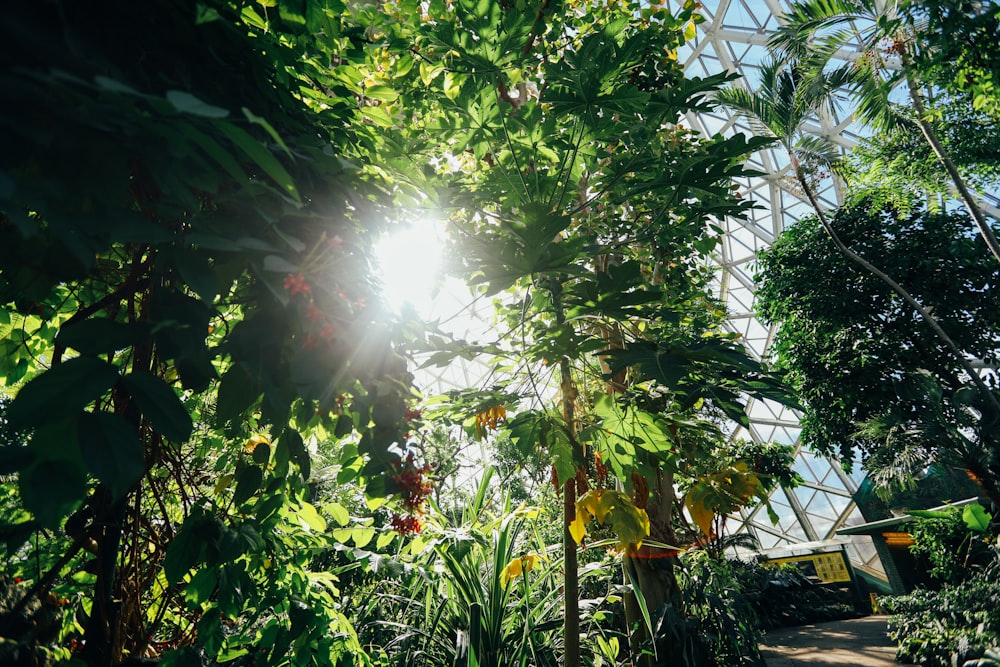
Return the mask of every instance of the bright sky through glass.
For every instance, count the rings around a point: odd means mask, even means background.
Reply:
[[[385,299],[388,305],[398,311],[409,305],[423,318],[433,317],[432,309],[435,296],[440,286],[443,242],[434,224],[424,222],[404,227],[380,241],[376,247],[376,256]]]

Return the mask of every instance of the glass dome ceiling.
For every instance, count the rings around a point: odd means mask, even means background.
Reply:
[[[866,522],[852,497],[865,477],[857,466],[852,474],[845,473],[838,462],[818,456],[798,446],[799,426],[795,411],[767,401],[752,401],[749,406],[750,428],[735,426],[732,437],[797,445],[795,469],[806,483],[790,492],[777,488],[769,499],[780,520],[773,526],[763,508],[733,518],[728,528],[734,532],[752,532],[763,550],[833,538],[840,528]],[[741,334],[746,347],[759,358],[766,358],[776,330],[763,324],[754,315],[755,287],[753,277],[756,254],[769,246],[781,231],[812,211],[792,177],[785,153],[767,148],[750,157],[749,166],[765,175],[743,180],[741,193],[758,204],[746,220],[727,219],[722,225],[726,233],[716,259],[720,267],[718,289],[729,310],[728,327]],[[689,75],[702,76],[728,71],[741,75],[734,85],[755,89],[758,82],[758,67],[768,56],[767,43],[789,4],[781,0],[702,0],[705,20],[695,37],[679,54]],[[714,113],[689,115],[690,126],[708,134],[755,133],[748,123],[720,107]],[[841,117],[831,112],[814,119],[811,131],[830,138],[847,150],[858,138],[849,113]],[[855,536],[845,546],[854,567],[884,579],[885,573],[870,537]],[[840,184],[826,178],[818,194],[822,205],[831,208],[843,200]]]

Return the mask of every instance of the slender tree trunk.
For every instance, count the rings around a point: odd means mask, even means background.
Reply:
[[[572,478],[565,482],[563,490],[564,496],[564,528],[563,535],[564,569],[564,667],[579,667],[581,663],[579,635],[579,588],[577,546],[569,531],[569,524],[575,519],[576,479]]]
[[[925,109],[920,92],[916,87],[908,73],[909,67],[908,59],[903,55],[904,74],[909,95],[921,131],[930,147],[949,175],[980,233],[994,257],[1000,262],[1000,244],[989,223],[982,211],[976,198],[967,186],[953,161],[949,156],[932,125],[926,120]]]
[[[830,223],[801,172],[796,158],[791,156],[797,179],[816,213],[822,227],[839,251],[852,262],[879,279],[916,311],[937,337],[951,353],[977,387],[985,403],[989,404],[995,414],[1000,415],[1000,404],[966,357],[940,325],[936,318],[903,287],[896,281],[844,244]]]
[[[579,619],[579,582],[577,545],[569,531],[569,526],[576,517],[576,475],[563,484],[564,503],[563,508],[564,606],[564,654],[563,667],[581,667]],[[564,357],[559,362],[561,388],[561,407],[567,435],[573,448],[574,463],[578,466],[583,462],[583,453],[576,439],[575,392],[569,359]],[[561,296],[563,287],[557,278],[552,278],[548,286],[553,304],[553,309],[557,326],[562,326],[565,322]]]

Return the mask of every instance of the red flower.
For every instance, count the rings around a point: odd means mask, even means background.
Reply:
[[[284,287],[292,297],[293,296],[310,292],[311,287],[306,281],[302,273],[297,274],[289,274],[284,280]]]
[[[392,529],[401,535],[407,535],[416,534],[421,532],[422,526],[418,517],[411,515],[402,516],[398,514],[393,514],[390,524]]]
[[[328,341],[332,339],[339,331],[335,325],[331,323],[326,323],[323,327],[320,332],[320,337]]]
[[[413,421],[421,418],[422,414],[422,410],[415,408],[406,408],[404,413],[404,417],[405,421]]]
[[[305,313],[305,317],[312,322],[317,322],[323,317],[323,313],[314,304],[310,303]],[[288,285],[286,278],[286,289]]]

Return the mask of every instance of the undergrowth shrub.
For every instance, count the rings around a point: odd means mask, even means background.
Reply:
[[[746,601],[737,572],[740,563],[722,558],[712,558],[706,551],[696,550],[684,555],[678,575],[684,607],[683,618],[669,610],[661,617],[657,635],[661,642],[665,640],[676,658],[677,648],[682,646],[685,663],[669,662],[665,664],[710,665],[721,667],[740,666],[760,666],[764,664],[759,652],[759,645],[762,633],[757,614]]]
[[[907,595],[880,598],[880,603],[891,615],[889,622],[889,636],[898,643],[896,659],[903,662],[916,663],[930,667],[949,667],[984,658],[992,647],[994,656],[971,664],[998,665],[996,649],[1000,646],[1000,581],[996,580],[997,567],[990,575],[967,581],[957,586],[947,585],[939,591],[919,590]]]
[[[858,613],[854,606],[850,590],[832,588],[814,584],[796,566],[789,564],[767,565],[757,562],[733,561],[734,572],[746,603],[755,613],[763,630],[858,617]]]

